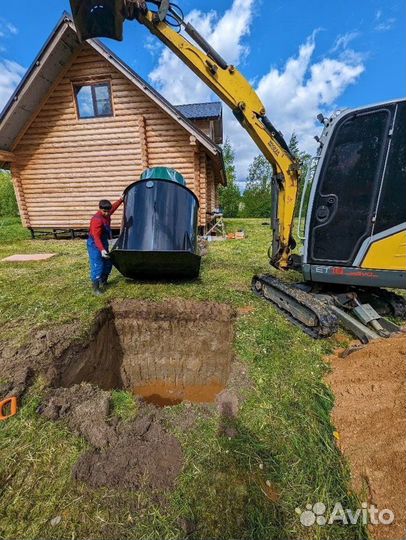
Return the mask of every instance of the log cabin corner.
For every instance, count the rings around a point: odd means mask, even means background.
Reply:
[[[176,106],[171,104],[101,42],[96,39],[80,44],[71,17],[65,12],[2,112],[0,118],[0,168],[10,169],[23,225],[33,233],[46,231],[75,233],[87,229],[89,221],[101,198],[116,199],[128,185],[137,180],[144,169],[161,166],[176,168],[185,178],[188,186],[197,196],[200,204],[199,225],[202,232],[207,228],[218,205],[218,186],[227,184],[221,147],[223,139],[222,107],[220,103],[210,103]],[[117,212],[112,223],[113,229],[120,229],[121,212]]]

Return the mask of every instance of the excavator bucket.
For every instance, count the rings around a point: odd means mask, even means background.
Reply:
[[[123,24],[125,19],[124,0],[70,0],[71,9],[76,29],[80,40],[83,41],[94,38],[104,37],[114,39],[120,41],[123,39]]]
[[[201,259],[198,251],[197,234],[199,203],[194,193],[188,189],[182,175],[172,169],[161,167],[145,171],[139,180],[125,190],[123,222],[119,238],[110,254],[114,266],[127,278],[147,280],[186,279],[195,279],[199,276]]]

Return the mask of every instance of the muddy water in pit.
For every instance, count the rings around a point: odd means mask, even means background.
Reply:
[[[199,403],[213,402],[217,396],[227,385],[233,358],[233,322],[236,314],[228,305],[214,303],[173,300],[161,302],[127,301],[115,302],[98,317],[92,337],[79,353],[75,351],[61,359],[53,386],[69,387],[82,382],[92,383],[105,390],[116,389],[127,389],[149,402],[159,406],[175,405],[184,401]]]
[[[180,404],[184,401],[188,401],[194,403],[209,403],[214,402],[217,395],[225,389],[225,384],[214,383],[203,385],[192,385],[184,387],[180,387],[165,381],[153,381],[146,385],[137,386],[133,389],[133,393],[141,398],[145,401],[160,407]]]

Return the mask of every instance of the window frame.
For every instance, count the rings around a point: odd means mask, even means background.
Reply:
[[[98,80],[79,80],[71,81],[73,95],[77,120],[83,121],[114,118],[115,114],[112,89],[111,80],[105,78]],[[91,91],[93,110],[97,114],[84,117],[80,115],[80,110],[78,100],[79,87],[84,87],[87,86],[91,87]],[[111,106],[111,114],[98,114],[98,105],[95,88],[103,86],[107,87]]]

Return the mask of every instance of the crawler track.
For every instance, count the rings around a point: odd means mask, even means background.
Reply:
[[[307,334],[314,338],[319,339],[330,337],[338,331],[338,320],[334,313],[324,304],[313,295],[305,292],[296,287],[283,282],[269,275],[262,275],[253,277],[252,284],[253,292],[258,296],[265,299],[270,302],[283,312],[291,322],[298,326]]]

